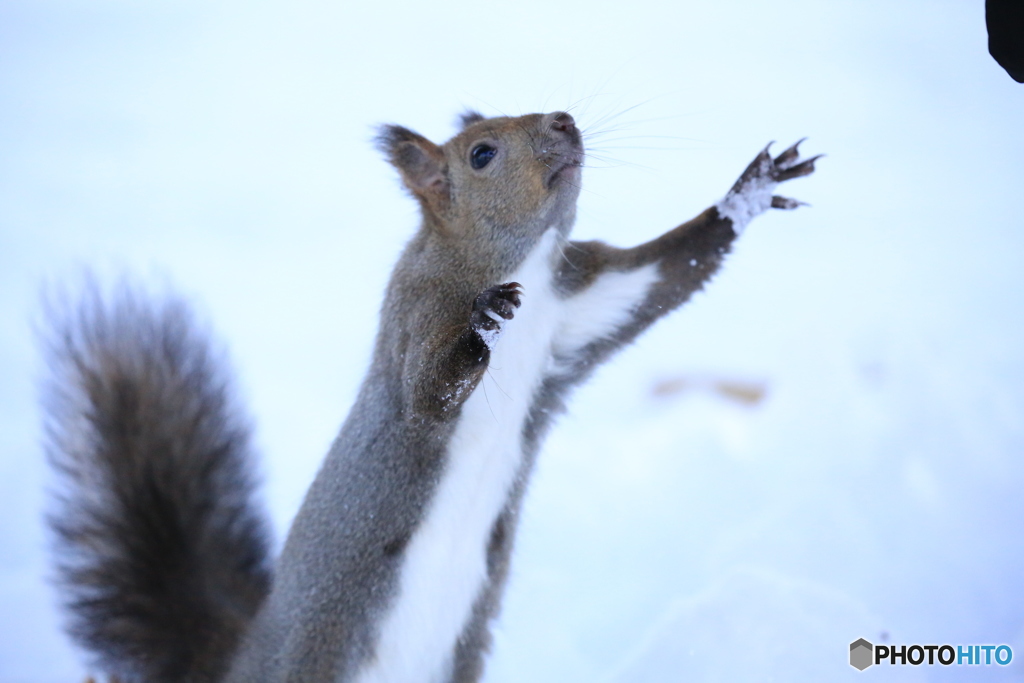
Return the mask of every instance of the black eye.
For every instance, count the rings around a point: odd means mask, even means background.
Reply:
[[[470,155],[471,167],[478,170],[483,168],[493,159],[497,152],[496,148],[486,144],[480,144],[473,148]]]

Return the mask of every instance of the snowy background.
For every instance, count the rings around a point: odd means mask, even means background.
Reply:
[[[813,204],[792,213],[775,212],[754,222],[711,287],[603,369],[578,395],[542,453],[526,504],[511,579],[486,678],[489,683],[558,682],[913,680],[1024,680],[1024,180],[1024,92],[987,55],[982,2],[926,0],[443,3],[372,4],[225,0],[1,0],[0,5],[0,683],[79,682],[88,669],[61,632],[41,519],[50,478],[41,457],[37,388],[42,369],[33,336],[43,287],[74,283],[86,266],[109,282],[124,273],[189,298],[229,351],[257,426],[268,502],[280,540],[349,404],[366,365],[384,278],[416,221],[416,209],[370,143],[375,123],[397,121],[441,142],[454,132],[454,116],[467,106],[491,115],[569,109],[593,138],[575,235],[627,246],[654,237],[715,202],[765,143],[810,136],[803,151],[828,153],[814,176],[787,184],[785,193]],[[861,636],[877,643],[1008,643],[1017,653],[1009,668],[910,667],[856,672],[846,664],[848,644]]]

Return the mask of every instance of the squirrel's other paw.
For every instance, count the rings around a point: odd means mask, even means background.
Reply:
[[[522,286],[515,282],[510,282],[493,286],[483,291],[475,298],[470,321],[472,327],[480,336],[488,348],[492,348],[500,333],[502,323],[513,318],[515,309],[521,305]]]

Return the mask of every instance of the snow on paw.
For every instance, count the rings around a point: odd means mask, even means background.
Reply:
[[[805,203],[793,199],[774,195],[775,189],[779,183],[795,178],[808,175],[814,171],[814,163],[822,154],[801,161],[798,148],[805,139],[801,139],[774,158],[769,153],[770,143],[749,165],[724,198],[715,205],[720,216],[730,220],[735,233],[739,235],[753,218],[770,208],[794,209]]]
[[[504,322],[513,318],[515,309],[521,305],[522,286],[515,282],[510,282],[493,286],[480,293],[474,301],[470,322],[472,327],[477,333],[488,349],[492,349],[500,336]]]

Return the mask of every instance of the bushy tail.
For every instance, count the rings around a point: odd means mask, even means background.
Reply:
[[[249,428],[233,406],[222,369],[182,302],[146,303],[126,287],[107,304],[93,286],[78,309],[54,315],[49,346],[51,375],[45,398],[48,455],[61,477],[58,500],[49,522],[56,535],[57,574],[70,615],[69,632],[104,671],[126,682],[216,681],[223,674],[240,637],[268,591],[270,580],[266,524],[254,507]]]

